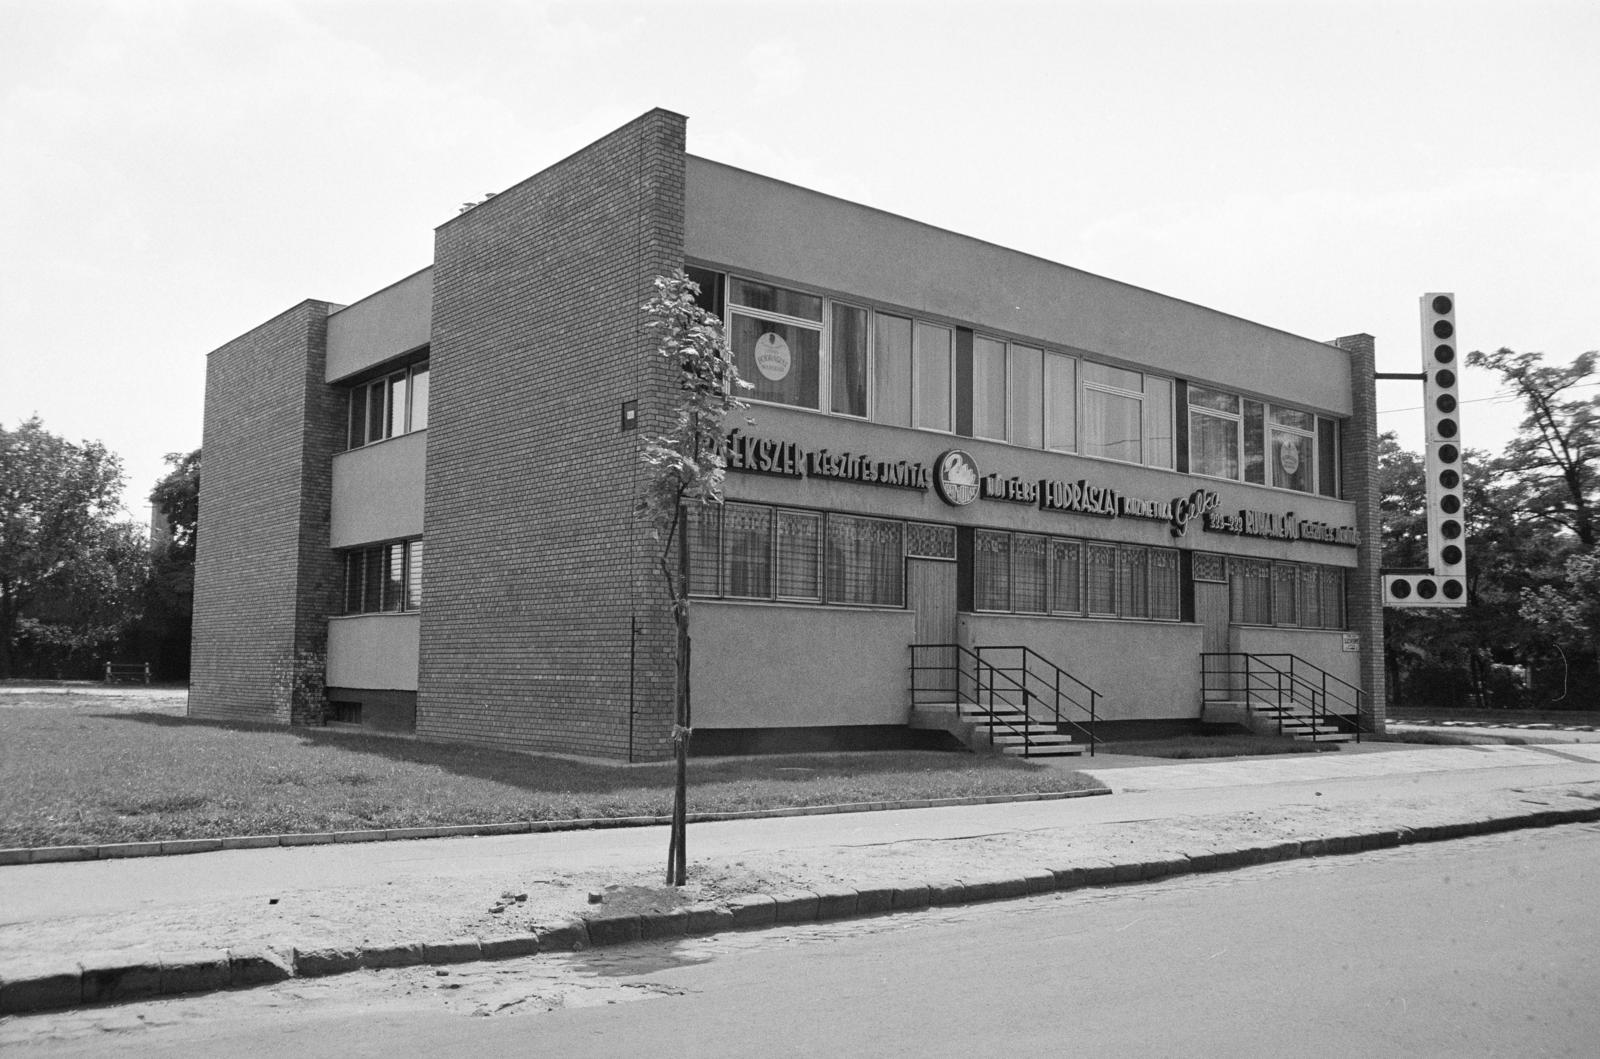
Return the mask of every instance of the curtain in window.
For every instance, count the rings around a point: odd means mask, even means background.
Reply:
[[[837,414],[865,417],[867,412],[868,331],[866,310],[834,303],[832,307],[831,362],[832,411]]]
[[[1043,445],[1043,352],[1037,348],[1012,344],[1009,351],[1009,378],[1008,403],[1010,440],[1013,444],[1037,448]]]
[[[1189,469],[1194,473],[1235,480],[1239,479],[1239,431],[1238,420],[1221,418],[1191,408],[1189,415]]]
[[[1150,553],[1149,571],[1150,618],[1175,621],[1181,618],[1181,586],[1179,553],[1172,549],[1152,549]]]
[[[721,507],[691,503],[684,506],[684,528],[690,548],[690,594],[715,596],[720,593],[719,571],[721,551],[720,541]]]
[[[1011,537],[1008,533],[980,531],[974,533],[974,607],[979,610],[1006,612],[1011,610]]]
[[[1298,584],[1298,576],[1295,566],[1288,564],[1276,564],[1273,568],[1272,586],[1273,594],[1273,624],[1291,626],[1297,624],[1298,614],[1296,595]]]
[[[1124,546],[1119,548],[1120,598],[1120,616],[1128,618],[1149,618],[1148,584],[1148,558],[1146,549]]]
[[[952,431],[952,366],[953,360],[952,333],[949,329],[916,321],[914,335],[914,349],[915,425],[919,428]]]
[[[1272,624],[1272,601],[1271,564],[1261,561],[1233,558],[1228,561],[1232,619],[1237,624],[1264,625]]]
[[[738,504],[723,504],[723,594],[730,597],[747,598],[772,598],[772,509]]]
[[[1342,629],[1346,627],[1345,603],[1345,570],[1335,567],[1323,567],[1321,571],[1322,579],[1321,599],[1322,613],[1322,627],[1332,629]]]
[[[1083,392],[1081,442],[1083,454],[1136,463],[1142,460],[1140,399],[1086,387]]]
[[[911,426],[911,320],[877,313],[875,319],[875,342],[873,420],[895,426]]]
[[[982,336],[975,336],[973,342],[972,365],[972,399],[973,433],[976,437],[1003,440],[1007,438],[1006,412],[1007,402],[1007,355],[1005,343]]]
[[[1171,468],[1175,465],[1173,430],[1173,383],[1165,378],[1145,375],[1143,415],[1143,462],[1148,466]]]
[[[821,565],[820,554],[821,532],[821,516],[811,513],[779,512],[777,516],[778,574],[777,596],[788,599],[821,600]]]
[[[362,612],[378,612],[384,610],[383,601],[384,589],[387,573],[387,558],[386,549],[379,547],[367,549],[362,553],[364,557]]]
[[[1020,534],[1013,537],[1013,609],[1020,613],[1044,613],[1046,609],[1046,537]]]
[[[1072,452],[1077,448],[1076,425],[1076,361],[1069,357],[1049,352],[1044,359],[1046,426],[1045,447],[1053,450]]]
[[[412,370],[411,382],[410,431],[424,430],[428,424],[428,410],[430,387],[429,381],[430,377],[429,367],[426,363]]]
[[[1080,573],[1081,569],[1082,546],[1080,542],[1053,538],[1050,543],[1050,608],[1052,613],[1063,614],[1080,614],[1083,610]]]
[[[1322,623],[1320,596],[1321,575],[1318,567],[1307,565],[1299,567],[1298,623],[1301,627],[1310,628],[1320,627]]]
[[[1085,564],[1086,608],[1091,615],[1114,616],[1117,612],[1116,592],[1117,570],[1117,548],[1113,545],[1100,545],[1090,544],[1085,546]]]
[[[825,581],[827,602],[866,605],[900,606],[904,599],[904,556],[901,522],[829,514],[825,524]]]

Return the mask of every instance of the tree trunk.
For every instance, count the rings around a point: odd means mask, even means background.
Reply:
[[[676,774],[666,883],[671,886],[683,886],[686,881],[686,815],[688,742],[690,737],[690,648],[688,604],[690,561],[686,525],[678,537],[678,571],[677,590],[680,596],[675,607],[677,671],[675,693],[675,722],[673,735],[676,763]]]

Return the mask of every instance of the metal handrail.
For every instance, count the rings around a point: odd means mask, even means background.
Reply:
[[[919,699],[919,693],[927,692],[945,696],[953,695],[958,704],[964,702],[977,706],[984,712],[991,746],[997,726],[1021,737],[1024,757],[1031,756],[1032,744],[1025,727],[1030,716],[1026,706],[1026,689],[1018,685],[1010,691],[1023,691],[1023,705],[1019,706],[1006,696],[1004,687],[997,691],[995,679],[1000,673],[973,651],[959,644],[913,644],[911,672],[912,706],[928,704],[926,699]],[[953,674],[952,688],[922,688],[918,676],[928,672]],[[920,664],[918,654],[930,651],[952,651],[954,661],[948,664]],[[998,716],[995,707],[997,701],[1022,714],[1024,727],[1019,728],[1014,722]],[[969,683],[973,690],[969,697],[963,690]],[[1015,685],[1014,679],[1007,674],[1006,679]],[[964,659],[971,665],[963,666]]]
[[[1232,695],[1236,686],[1243,691],[1247,702],[1262,701],[1279,707],[1278,726],[1281,735],[1283,722],[1282,709],[1286,702],[1307,702],[1314,720],[1326,723],[1349,721],[1358,743],[1363,732],[1371,730],[1366,723],[1365,693],[1353,684],[1292,653],[1203,652],[1201,656],[1202,672],[1202,697],[1204,701],[1220,701],[1219,696]],[[1334,708],[1334,704],[1351,707],[1348,713]],[[1220,687],[1214,680],[1215,676],[1225,678]],[[1222,667],[1214,664],[1219,660],[1226,660]],[[1274,659],[1288,661],[1275,664]]]
[[[1013,652],[1019,655],[1015,665],[995,667],[1003,673],[1021,673],[1021,679],[1013,678],[1013,682],[1023,690],[1025,707],[1034,698],[1048,699],[1052,723],[1059,729],[1067,725],[1088,738],[1091,756],[1095,756],[1097,744],[1096,726],[1100,693],[1094,688],[1027,646],[1013,645],[1009,646],[984,646],[974,649],[979,658],[994,654]],[[1089,715],[1087,727],[1071,716],[1063,716],[1062,707],[1063,702]],[[1064,679],[1077,687],[1079,696],[1087,695],[1087,706],[1067,688],[1061,687]],[[1035,692],[1029,682],[1043,682],[1046,695]],[[1037,662],[1040,673],[1029,662]]]

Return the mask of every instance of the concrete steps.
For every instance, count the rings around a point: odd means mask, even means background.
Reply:
[[[932,728],[948,731],[974,750],[994,750],[1010,756],[1039,757],[1081,756],[1087,744],[1074,743],[1071,736],[1059,733],[1054,725],[1031,720],[1020,710],[1004,706],[988,709],[975,703],[948,703],[919,705],[912,710],[911,727]]]

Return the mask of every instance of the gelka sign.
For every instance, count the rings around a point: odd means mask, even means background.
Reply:
[[[1190,525],[1199,521],[1206,531],[1268,539],[1309,541],[1354,547],[1359,541],[1354,527],[1337,527],[1320,521],[1296,519],[1295,514],[1242,509],[1234,514],[1220,511],[1220,494],[1203,488],[1170,500],[1129,496],[1111,487],[1081,480],[1025,479],[997,474],[982,474],[974,458],[963,450],[949,450],[941,454],[932,467],[917,461],[876,459],[870,455],[821,449],[804,451],[795,442],[751,436],[737,430],[728,436],[727,463],[728,470],[793,478],[808,477],[927,491],[931,487],[951,506],[966,506],[978,499],[1035,506],[1044,511],[1110,518],[1134,518],[1168,523],[1173,537],[1183,537]]]

